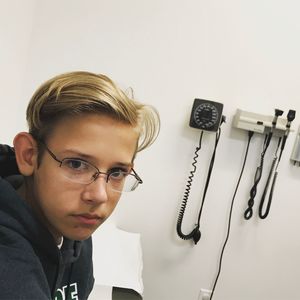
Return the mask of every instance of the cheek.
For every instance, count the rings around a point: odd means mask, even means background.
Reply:
[[[40,204],[41,208],[43,209],[46,214],[50,212],[57,215],[63,214],[65,212],[72,210],[78,201],[79,196],[80,192],[74,186],[74,184],[67,182],[63,182],[55,175],[47,173],[40,173],[35,179],[35,189],[36,193],[35,197]]]
[[[113,192],[111,193],[113,194],[109,195],[108,201],[106,206],[108,211],[107,212],[107,217],[111,214],[117,205],[121,197],[121,194]]]

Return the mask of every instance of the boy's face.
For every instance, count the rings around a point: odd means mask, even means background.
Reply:
[[[59,163],[52,158],[45,149],[39,167],[35,168],[33,176],[33,197],[30,201],[55,238],[59,239],[62,235],[74,240],[83,240],[89,237],[111,214],[118,202],[121,194],[106,188],[106,176],[100,175],[97,180],[89,184],[76,183],[63,176]],[[130,171],[137,144],[138,133],[132,126],[121,123],[107,116],[100,116],[95,114],[83,115],[85,116],[67,118],[57,124],[46,143],[59,160],[66,158],[80,158],[95,166],[102,172],[108,172],[113,169],[120,167],[124,170]]]

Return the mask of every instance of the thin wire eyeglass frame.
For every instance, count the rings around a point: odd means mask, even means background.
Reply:
[[[59,167],[63,167],[62,166],[65,160],[70,160],[72,159],[80,161],[87,165],[93,169],[95,169],[95,173],[91,176],[91,180],[88,182],[83,182],[77,181],[71,178],[66,176],[68,179],[76,183],[79,183],[88,185],[97,180],[100,175],[106,175],[106,183],[109,184],[110,176],[114,174],[115,173],[119,173],[119,171],[117,172],[112,172],[108,173],[102,172],[95,166],[88,162],[79,158],[65,158],[61,160],[57,158],[57,157],[49,148],[43,141],[39,140],[39,141],[45,148],[49,154],[55,161],[59,163]],[[133,168],[131,168],[130,172],[128,172],[120,171],[125,175],[124,180],[128,176],[134,177],[136,181],[132,184],[132,187],[128,190],[120,190],[116,189],[111,186],[109,187],[113,190],[120,193],[125,192],[130,192],[135,190],[138,186],[139,185],[143,183],[143,181]]]

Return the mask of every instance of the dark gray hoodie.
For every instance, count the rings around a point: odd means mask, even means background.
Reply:
[[[21,199],[13,186],[20,180],[20,177],[15,177],[10,182],[0,177],[0,300],[68,300],[72,299],[81,300],[87,299],[92,289],[94,282],[92,260],[92,240],[90,238],[82,242],[69,240],[65,237],[61,249],[58,248],[53,238],[47,229],[39,222],[26,202]]]

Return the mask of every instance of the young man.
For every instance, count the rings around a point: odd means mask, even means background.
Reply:
[[[110,215],[119,201],[121,193],[135,190],[142,180],[134,169],[134,160],[136,153],[150,145],[156,138],[159,127],[159,117],[154,109],[128,98],[108,77],[87,72],[75,72],[59,75],[44,83],[34,94],[27,108],[27,117],[29,132],[20,132],[14,139],[14,149],[2,145],[0,161],[0,182],[0,299],[7,300],[46,300],[87,299],[93,287],[92,244],[91,235]],[[17,170],[21,175],[12,174]]]

